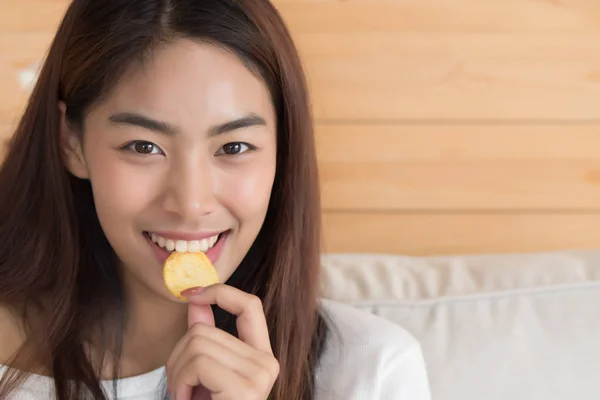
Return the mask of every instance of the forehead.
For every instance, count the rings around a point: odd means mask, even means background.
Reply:
[[[156,118],[171,122],[185,129],[192,126],[196,129],[201,129],[201,125],[211,126],[217,123],[237,118],[250,113],[258,114],[269,122],[274,120],[274,111],[269,91],[260,77],[252,71],[233,53],[209,43],[181,39],[156,49],[144,63],[133,66],[127,71],[113,90],[100,107],[109,113],[128,111],[144,113]]]

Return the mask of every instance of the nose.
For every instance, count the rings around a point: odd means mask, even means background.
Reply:
[[[184,161],[180,160],[178,164],[172,167],[168,177],[168,188],[165,194],[163,204],[164,209],[169,213],[177,215],[183,220],[193,220],[212,213],[216,210],[218,202],[214,192],[214,182],[213,173],[208,162],[196,160]]]

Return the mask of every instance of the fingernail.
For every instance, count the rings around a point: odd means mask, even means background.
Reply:
[[[188,297],[196,295],[200,293],[204,288],[202,287],[192,287],[194,288],[189,288],[181,292],[181,296]]]

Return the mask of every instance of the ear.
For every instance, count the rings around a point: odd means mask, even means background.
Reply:
[[[81,137],[81,133],[73,130],[69,125],[66,114],[66,104],[60,100],[59,104],[60,126],[60,141],[65,165],[70,172],[75,176],[82,179],[89,179],[89,173],[83,152],[83,147]]]

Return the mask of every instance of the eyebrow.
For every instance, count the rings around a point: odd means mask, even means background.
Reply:
[[[180,129],[166,122],[153,119],[140,114],[127,112],[116,114],[109,117],[110,121],[116,124],[119,124],[135,126],[150,130],[157,133],[165,134],[171,136],[178,134]],[[214,126],[209,129],[209,135],[214,136],[245,128],[256,126],[267,126],[265,119],[253,113],[246,116]]]

